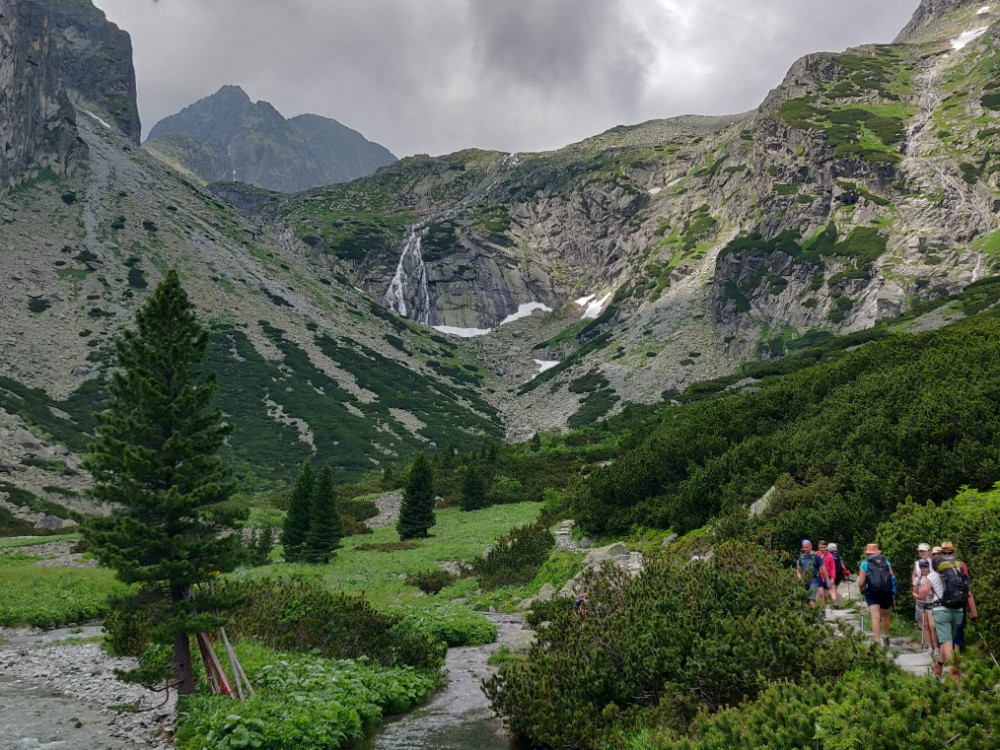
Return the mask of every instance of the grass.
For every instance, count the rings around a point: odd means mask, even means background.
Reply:
[[[0,538],[0,550],[5,549],[10,549],[48,543],[58,541],[75,541],[80,538],[79,534],[64,534],[63,535],[25,536]]]
[[[18,626],[53,627],[102,618],[107,612],[106,596],[124,590],[124,585],[116,581],[113,571],[100,568],[25,567],[15,562],[8,566],[0,555],[0,626]]]

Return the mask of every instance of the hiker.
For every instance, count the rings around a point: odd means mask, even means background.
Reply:
[[[574,601],[573,607],[576,614],[581,616],[586,613],[586,603],[589,595],[585,592],[578,595]]]
[[[837,604],[839,595],[839,585],[850,576],[850,572],[844,563],[836,543],[832,542],[828,544],[828,551],[833,561],[833,566],[834,570],[830,592],[833,603]]]
[[[939,647],[939,655],[931,670],[937,676],[941,676],[946,665],[950,667],[952,677],[957,679],[958,673],[954,666],[954,659],[956,652],[953,642],[955,632],[964,619],[963,607],[967,599],[968,589],[968,580],[960,563],[951,555],[944,555],[945,544],[954,553],[954,547],[947,542],[932,551],[931,570],[918,593],[923,593],[929,586],[933,593],[933,615]]]
[[[825,608],[829,601],[836,601],[834,581],[836,573],[834,559],[828,548],[828,544],[825,540],[821,540],[818,545],[818,555],[820,562],[820,577],[821,581],[818,599],[820,606]]]
[[[811,541],[803,538],[799,557],[796,564],[796,572],[798,580],[802,581],[805,587],[809,592],[809,607],[815,607],[821,583],[820,572],[821,567],[819,558],[813,551]]]
[[[881,644],[888,649],[891,610],[894,601],[895,579],[891,564],[884,556],[876,543],[869,543],[865,548],[866,560],[859,565],[858,586],[868,606],[872,622],[872,639],[879,644],[881,635]]]
[[[953,635],[952,644],[956,651],[964,646],[964,632],[966,623],[970,620],[974,621],[978,618],[975,599],[971,591],[971,575],[967,565],[964,561],[955,559],[955,548],[952,542],[945,541],[941,543],[941,552],[942,560],[946,561],[955,560],[959,566],[961,575],[964,579],[965,595],[962,606],[963,616]]]
[[[927,553],[928,558],[919,560],[915,563],[916,577],[913,581],[912,591],[915,601],[915,607],[922,632],[923,642],[936,661],[939,653],[939,648],[933,614],[935,596],[929,576],[932,572],[929,556],[930,550],[929,546],[921,544],[928,549],[919,551]]]

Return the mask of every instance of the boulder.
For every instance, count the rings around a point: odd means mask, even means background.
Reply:
[[[527,628],[522,629],[512,633],[502,635],[500,639],[500,644],[507,647],[512,653],[525,654],[529,653],[531,648],[537,640],[537,635],[535,631]]]

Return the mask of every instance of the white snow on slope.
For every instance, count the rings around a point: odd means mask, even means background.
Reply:
[[[490,333],[492,329],[464,328],[448,326],[434,326],[433,328],[439,332],[460,337],[467,338],[482,336]]]
[[[537,374],[540,374],[556,366],[561,363],[558,361],[546,361],[542,360],[534,359],[535,364],[538,365],[539,369]]]
[[[552,312],[551,308],[540,302],[532,302],[519,305],[518,311],[508,316],[501,321],[499,325],[503,325],[531,315],[534,310],[542,310],[546,312]]]
[[[600,315],[604,306],[612,296],[612,292],[608,292],[601,300],[592,301],[595,295],[591,295],[576,301],[576,304],[583,306],[586,305],[586,309],[581,316],[582,319],[595,319]]]
[[[650,195],[654,196],[658,194],[662,191],[662,187],[654,187],[649,189],[649,191],[648,191]]]
[[[988,27],[980,27],[982,28],[975,29],[965,32],[951,41],[951,46],[953,50],[961,50],[971,42],[984,34],[988,29]]]
[[[989,13],[991,9],[989,5],[984,5],[977,11],[977,15],[983,15]]]
[[[112,129],[112,126],[104,120],[92,112],[85,109],[80,109],[85,113],[107,129]]]

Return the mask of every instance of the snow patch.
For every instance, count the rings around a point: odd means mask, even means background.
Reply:
[[[951,41],[951,48],[954,50],[961,50],[971,42],[983,35],[987,31],[989,27],[982,27],[965,32]]]
[[[558,361],[549,361],[534,359],[534,363],[538,365],[539,369],[537,374],[540,374],[559,365],[561,363]]]
[[[678,184],[683,180],[685,176],[681,176],[669,182],[667,185],[668,188],[672,187]]]
[[[593,294],[580,298],[574,301],[575,304],[581,306],[586,306],[594,299],[596,295]]]
[[[112,129],[112,126],[104,120],[92,112],[85,109],[80,110],[95,120],[100,124],[107,129]]]
[[[447,326],[433,326],[433,328],[439,332],[464,338],[471,338],[486,335],[490,333],[493,329],[466,328]]]
[[[989,5],[985,5],[978,9],[977,14],[978,15],[982,15],[990,13],[991,9]]]
[[[534,310],[542,310],[546,312],[552,312],[551,308],[540,302],[532,302],[519,305],[517,312],[513,313],[502,320],[499,325],[503,325],[531,315]]]
[[[576,301],[577,304],[582,306],[586,305],[586,308],[581,317],[583,319],[596,319],[601,313],[604,306],[611,297],[613,293],[609,292],[600,300],[592,301],[595,296],[594,294]]]
[[[649,191],[648,191],[650,195],[654,196],[658,194],[662,191],[662,187],[654,187],[649,189]]]

